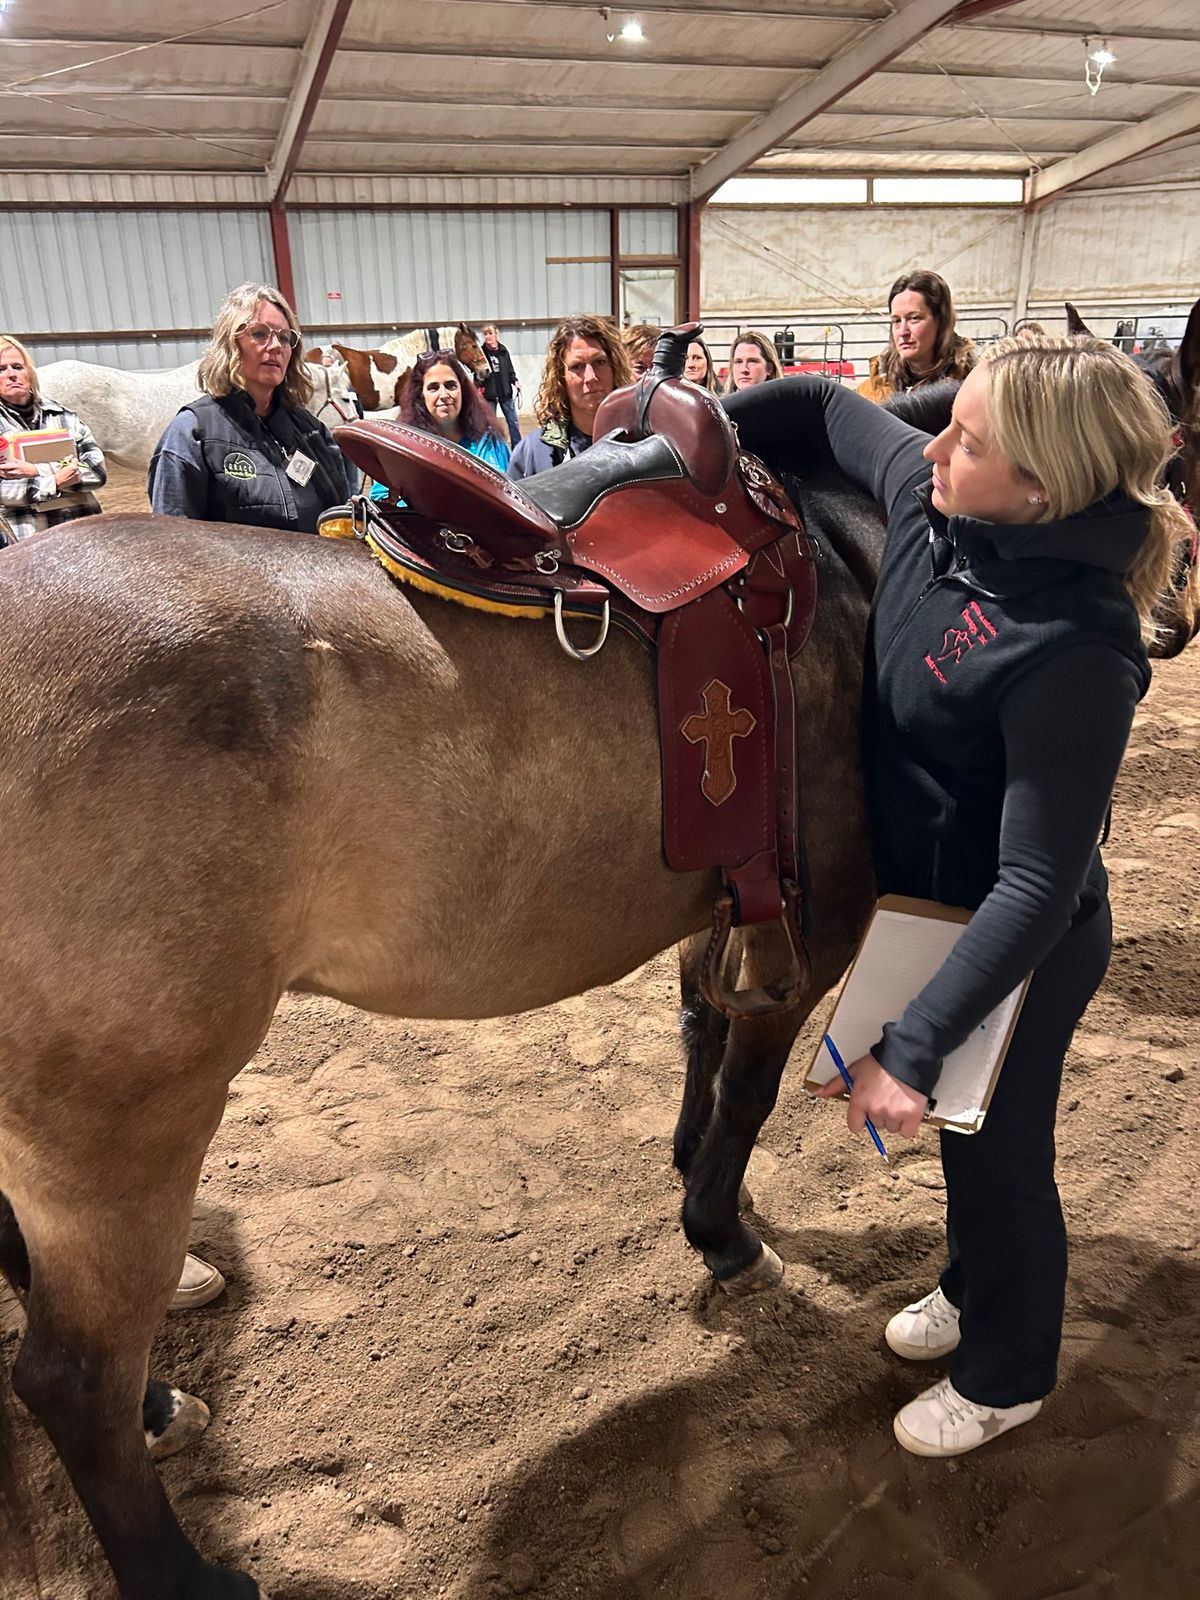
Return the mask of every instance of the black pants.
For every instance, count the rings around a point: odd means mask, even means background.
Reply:
[[[1004,1407],[1044,1397],[1055,1385],[1064,1308],[1067,1259],[1066,1232],[1054,1174],[1056,1109],[1064,1058],[1077,1024],[1104,977],[1111,952],[1111,913],[1106,900],[1094,915],[1068,932],[1034,975],[983,1126],[975,1136],[942,1132],[941,1151],[947,1190],[948,1263],[940,1279],[943,1292],[961,1311],[961,1343],[950,1364],[950,1378],[959,1393],[981,1404]]]

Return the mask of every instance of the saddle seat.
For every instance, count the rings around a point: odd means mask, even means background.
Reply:
[[[444,596],[508,615],[543,616],[553,611],[559,642],[575,660],[587,660],[603,646],[611,617],[650,648],[656,659],[662,771],[664,856],[676,871],[720,869],[722,881],[701,985],[708,1001],[727,1015],[759,1015],[797,1004],[807,974],[805,869],[799,817],[795,700],[790,661],[808,637],[817,605],[815,550],[786,495],[761,462],[739,450],[734,428],[714,396],[680,379],[688,342],[700,329],[691,324],[662,335],[649,374],[604,399],[596,416],[596,441],[583,455],[517,484],[450,442],[398,423],[353,421],[334,429],[335,439],[353,462],[404,499],[402,505],[356,501],[352,526],[394,577]],[[778,923],[787,938],[788,970],[774,982],[749,991],[732,989],[724,966],[732,926]],[[586,649],[570,643],[563,623],[574,616],[599,619],[599,634]],[[345,510],[322,519],[322,532],[350,532]]]
[[[452,534],[448,549],[463,549],[465,540],[489,559],[493,577],[519,572],[536,558],[541,569],[553,562],[584,568],[652,614],[672,611],[736,576],[759,548],[800,524],[792,507],[760,462],[739,452],[732,424],[711,395],[691,384],[658,383],[643,394],[641,385],[608,395],[597,413],[597,440],[583,455],[517,483],[449,441],[394,421],[353,421],[334,430],[338,443],[354,463],[402,498],[407,511]]]

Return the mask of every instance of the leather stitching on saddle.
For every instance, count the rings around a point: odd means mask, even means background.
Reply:
[[[694,591],[722,572],[737,571],[742,561],[742,552],[721,559],[685,584],[669,590],[661,590],[657,599],[673,599]],[[589,552],[586,562],[587,568],[604,573],[633,597],[648,600],[655,599],[634,584],[627,575],[618,573],[616,569]]]
[[[510,480],[457,445],[449,444],[437,436],[421,433],[422,452],[427,455],[441,455],[459,470],[477,476],[490,492],[509,500],[519,507],[528,508],[531,503],[526,495]],[[376,429],[398,430],[405,425],[384,421],[371,424]],[[403,485],[389,483],[389,487],[403,492]],[[399,432],[397,444],[403,443],[406,434]]]

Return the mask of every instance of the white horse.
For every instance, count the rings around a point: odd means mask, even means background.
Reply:
[[[92,432],[106,457],[120,464],[145,470],[168,423],[178,411],[200,393],[197,378],[198,360],[174,369],[130,371],[74,360],[62,360],[37,369],[41,393],[78,414]],[[342,363],[336,368],[308,365],[308,374],[314,385],[313,411],[329,427],[356,414]]]

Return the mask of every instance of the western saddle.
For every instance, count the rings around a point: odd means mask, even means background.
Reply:
[[[583,662],[600,652],[613,620],[656,654],[662,770],[664,855],[673,870],[719,869],[722,876],[702,982],[706,1000],[728,1016],[761,1015],[797,1004],[808,976],[807,901],[799,808],[795,697],[789,663],[810,635],[817,599],[815,548],[783,490],[759,460],[740,450],[733,425],[714,396],[680,378],[688,344],[701,327],[690,323],[662,334],[648,374],[605,398],[595,418],[595,442],[586,453],[517,484],[453,443],[396,422],[353,421],[332,430],[345,455],[393,494],[378,506],[363,497],[321,519],[325,535],[360,537],[393,576],[449,598],[509,616],[553,617],[559,642],[570,657]],[[789,949],[786,972],[762,987],[738,990],[724,968],[733,926],[779,923]],[[567,623],[592,618],[599,628],[587,645],[571,642]]]

